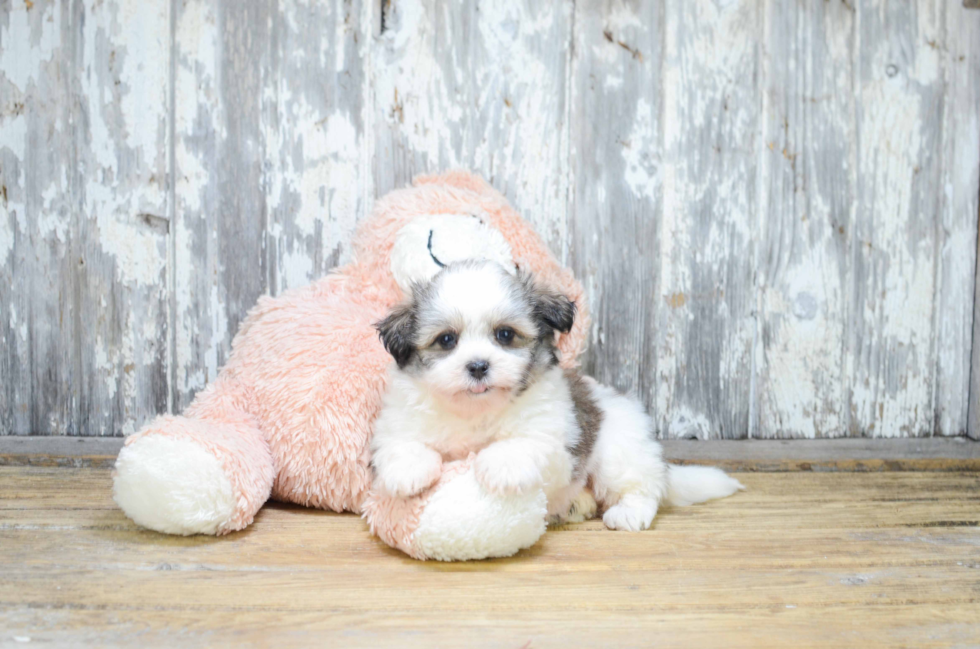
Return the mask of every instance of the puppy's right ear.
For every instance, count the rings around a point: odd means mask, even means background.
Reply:
[[[415,316],[413,303],[406,303],[398,306],[383,320],[374,325],[386,350],[395,360],[401,369],[406,365],[415,351],[415,346],[413,341],[415,332]]]
[[[539,320],[552,329],[565,333],[571,331],[576,312],[576,304],[565,296],[548,290],[537,289],[535,306],[534,311]]]

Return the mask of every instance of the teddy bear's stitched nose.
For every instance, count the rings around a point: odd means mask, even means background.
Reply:
[[[474,379],[482,379],[487,373],[489,369],[489,362],[485,360],[478,360],[476,361],[472,361],[466,365],[466,368]]]

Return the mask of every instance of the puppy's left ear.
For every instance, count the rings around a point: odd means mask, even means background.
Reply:
[[[414,303],[407,303],[398,306],[383,320],[374,325],[386,350],[395,360],[400,368],[405,367],[415,351],[414,338],[415,326]]]
[[[535,292],[535,304],[534,313],[538,319],[552,329],[565,333],[571,330],[576,312],[576,304],[563,295],[544,289],[538,288]]]

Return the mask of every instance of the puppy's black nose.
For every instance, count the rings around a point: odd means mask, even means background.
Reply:
[[[473,361],[467,364],[466,367],[472,377],[476,379],[482,379],[487,373],[489,369],[489,362],[485,360],[476,360],[478,361]]]

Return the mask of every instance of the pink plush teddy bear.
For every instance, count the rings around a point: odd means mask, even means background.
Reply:
[[[575,300],[579,313],[572,331],[558,339],[562,365],[573,366],[582,349],[588,323],[582,288],[554,259],[531,228],[488,183],[468,173],[452,172],[415,179],[413,187],[392,192],[377,202],[373,214],[360,225],[353,243],[354,261],[306,287],[290,290],[277,297],[262,297],[247,316],[233,342],[231,356],[215,381],[199,394],[182,416],[161,416],[127,439],[116,462],[113,498],[130,518],[144,527],[171,534],[223,534],[247,527],[268,498],[319,508],[363,514],[380,539],[414,557],[454,560],[507,556],[533,544],[544,531],[546,506],[543,491],[507,497],[485,493],[472,476],[471,460],[444,464],[442,479],[420,496],[406,500],[372,494],[368,448],[374,419],[379,412],[390,360],[373,327],[416,281],[428,280],[446,263],[468,258],[485,258],[531,271],[540,282]]]

